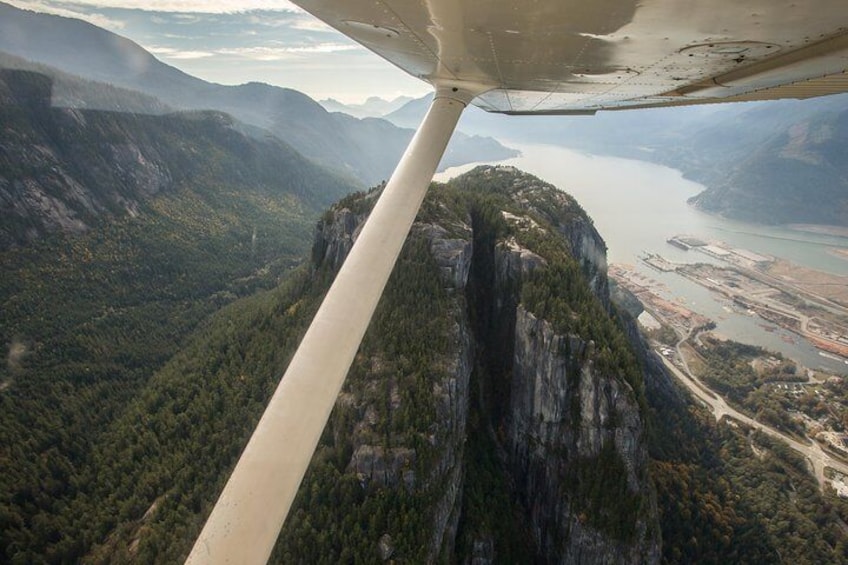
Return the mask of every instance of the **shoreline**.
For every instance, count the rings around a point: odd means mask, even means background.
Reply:
[[[827,250],[827,253],[839,259],[848,261],[848,248],[838,248],[834,247]]]
[[[848,238],[848,227],[823,224],[787,224],[786,227],[791,230],[805,233],[809,233],[839,237]]]

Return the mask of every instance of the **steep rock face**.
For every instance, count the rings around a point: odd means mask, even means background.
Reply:
[[[570,484],[579,475],[568,467],[600,460],[603,449],[608,446],[623,463],[624,471],[618,479],[626,481],[626,490],[637,497],[650,500],[650,489],[646,480],[647,460],[638,405],[628,387],[616,379],[602,376],[593,370],[594,343],[584,341],[578,337],[557,335],[549,324],[518,306],[515,339],[515,358],[507,435],[508,457],[519,490],[526,499],[535,538],[546,563],[570,563],[657,562],[658,554],[657,539],[646,539],[647,520],[640,516],[633,539],[624,541],[614,539],[588,524],[581,514],[586,501],[575,500],[575,485]]]
[[[0,184],[0,249],[29,243],[50,234],[84,232],[102,220],[136,215],[152,199],[186,189],[196,189],[203,195],[222,186],[262,194],[289,192],[293,197],[318,209],[352,188],[304,159],[287,146],[272,138],[257,141],[238,132],[231,117],[213,112],[150,116],[51,107],[51,79],[30,71],[0,70]]]
[[[569,242],[573,256],[580,261],[586,279],[595,296],[599,299],[608,311],[609,307],[609,285],[607,274],[606,244],[594,226],[585,218],[576,219],[565,226],[557,226]]]
[[[505,430],[498,437],[513,486],[529,518],[530,528],[538,552],[537,561],[550,563],[608,563],[659,562],[660,549],[655,500],[648,474],[648,456],[637,394],[624,377],[603,364],[595,366],[596,344],[587,335],[557,332],[553,324],[529,311],[522,298],[521,288],[536,272],[548,270],[558,261],[543,242],[556,235],[564,240],[572,261],[576,262],[592,295],[607,313],[610,307],[605,244],[587,216],[571,197],[520,172],[501,167],[478,170],[477,174],[508,186],[507,197],[525,213],[504,210],[501,214],[510,229],[494,242],[492,254],[494,277],[486,282],[493,287],[489,324],[500,329],[482,328],[488,335],[488,354],[498,351],[503,359],[490,365],[491,395],[503,405],[493,416],[493,428]],[[509,389],[499,389],[495,382],[509,378]],[[617,493],[604,497],[600,490]],[[487,253],[478,247],[474,253]]]
[[[0,234],[0,244],[23,243],[53,232],[79,233],[88,229],[102,215],[135,214],[141,201],[173,186],[173,181],[158,152],[149,146],[142,150],[139,139],[128,134],[131,126],[106,114],[94,114],[76,110],[55,110],[50,107],[51,83],[47,77],[35,73],[7,70],[0,72],[0,80],[9,94],[1,98],[0,121],[4,126],[4,142],[0,148],[0,163],[6,164],[5,173],[0,176],[0,201],[8,228]]]
[[[449,555],[453,553],[461,509],[462,493],[465,476],[464,447],[466,438],[466,428],[469,411],[469,382],[473,366],[474,346],[471,336],[465,324],[454,324],[453,337],[458,347],[457,355],[447,360],[447,373],[453,375],[449,378],[433,384],[433,392],[437,402],[437,416],[444,427],[438,442],[442,449],[435,465],[436,473],[429,479],[435,484],[442,483],[442,494],[438,496],[434,511],[433,529],[428,550],[428,560],[435,561],[439,555]]]
[[[441,276],[450,287],[455,290],[464,290],[467,283],[471,266],[472,250],[472,242],[467,238],[452,238],[444,227],[436,224],[427,224],[419,227],[425,233],[430,245],[430,251],[439,267]],[[462,227],[470,236],[470,229],[466,223]]]
[[[358,418],[349,437],[337,441],[350,441],[352,452],[345,471],[354,474],[363,486],[402,489],[409,495],[428,499],[426,546],[423,555],[429,563],[452,553],[459,520],[465,471],[463,458],[469,403],[469,384],[475,349],[465,316],[464,288],[468,279],[472,244],[468,222],[461,220],[450,227],[453,233],[465,234],[465,238],[452,236],[442,225],[420,222],[413,226],[410,240],[423,243],[438,270],[438,279],[444,291],[452,297],[448,312],[453,321],[445,327],[446,339],[452,345],[434,361],[439,370],[434,370],[427,390],[414,389],[420,382],[410,382],[405,375],[395,373],[396,363],[379,350],[361,353],[358,362],[366,367],[369,377],[387,375],[388,381],[385,391],[375,380],[368,377],[364,387],[357,381],[347,388],[338,402],[356,407]],[[318,225],[313,250],[314,259],[337,270],[345,260],[367,216],[360,200],[353,208],[339,206]],[[402,429],[388,438],[380,431],[386,420],[398,420],[410,401],[432,401],[432,426],[428,422],[424,446],[426,453],[421,453],[421,438]],[[390,555],[385,546],[391,534],[382,532],[381,556]],[[379,414],[388,396],[388,416]],[[374,201],[373,194],[363,198],[368,202]]]
[[[333,211],[332,216],[319,223],[316,230],[313,248],[313,259],[316,263],[327,262],[335,272],[339,269],[350,251],[364,219],[362,215],[356,215],[346,207]]]
[[[434,515],[434,526],[428,550],[428,561],[434,561],[441,555],[449,555],[453,553],[461,509],[463,484],[465,479],[464,449],[466,440],[466,429],[469,412],[470,381],[476,349],[467,319],[467,307],[464,296],[464,290],[469,276],[472,251],[470,220],[464,218],[450,227],[466,237],[452,237],[445,227],[435,224],[417,223],[414,228],[415,232],[427,240],[429,250],[439,270],[441,279],[448,293],[455,297],[455,321],[449,329],[450,341],[458,347],[455,354],[445,359],[445,374],[449,377],[433,383],[433,393],[436,400],[436,417],[442,428],[442,438],[437,439],[441,453],[435,464],[436,472],[433,479],[441,478],[443,493],[437,500]]]

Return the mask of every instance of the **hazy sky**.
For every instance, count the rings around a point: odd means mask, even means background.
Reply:
[[[374,94],[387,99],[402,95],[420,96],[430,91],[429,85],[411,77],[285,0],[3,0],[17,7],[82,19],[133,40],[165,62],[193,75],[210,81],[228,84],[258,81],[301,90],[315,99],[334,98],[346,102],[359,102]]]

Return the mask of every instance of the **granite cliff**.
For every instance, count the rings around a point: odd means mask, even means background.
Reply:
[[[363,555],[414,561],[589,563],[658,562],[661,553],[655,499],[648,473],[648,460],[641,405],[644,401],[641,376],[621,367],[622,358],[632,362],[623,332],[611,321],[604,243],[585,214],[571,197],[516,169],[481,167],[447,185],[434,188],[422,209],[370,330],[364,345],[354,365],[329,427],[332,441],[325,442],[324,449],[346,445],[338,472],[353,477],[364,491],[372,526]],[[321,265],[337,268],[354,240],[373,198],[355,195],[339,204],[317,227],[313,258]],[[318,524],[307,515],[323,514],[310,495],[310,507],[301,507],[283,531],[283,555],[299,556],[310,540],[319,544]],[[545,279],[550,272],[573,288],[573,296],[558,296]],[[303,488],[320,493],[327,471],[313,468]],[[594,305],[584,314],[570,309],[579,302]],[[397,512],[400,523],[373,517]],[[413,304],[394,302],[403,295]],[[316,531],[305,534],[306,520]],[[380,504],[388,496],[397,500]]]

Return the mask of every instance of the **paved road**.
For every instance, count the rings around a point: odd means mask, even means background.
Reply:
[[[714,392],[710,395],[708,387],[691,374],[687,367],[686,372],[682,371],[670,361],[661,355],[658,355],[666,367],[699,399],[709,406],[718,422],[726,416],[757,429],[770,436],[783,441],[806,458],[812,466],[815,476],[822,488],[825,483],[825,468],[830,467],[848,476],[848,466],[827,454],[816,442],[802,443],[741,413],[728,405],[722,397]],[[677,351],[680,356],[679,341]],[[685,359],[681,356],[685,367]]]

